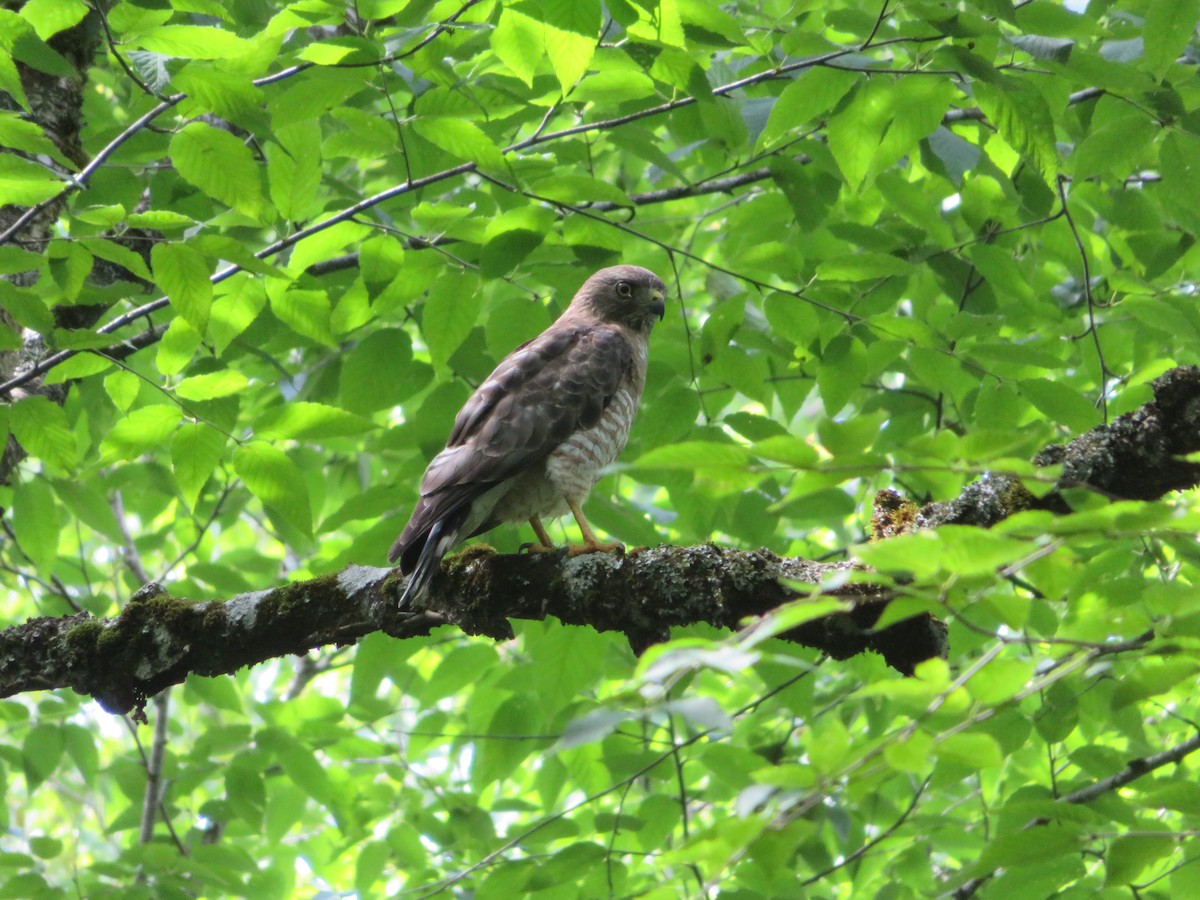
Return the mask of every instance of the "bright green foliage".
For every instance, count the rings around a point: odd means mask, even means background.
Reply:
[[[1021,514],[989,532],[959,527],[863,546],[876,490],[949,500],[981,472],[1016,471],[1041,490],[1032,455],[1149,400],[1149,382],[1200,347],[1200,98],[1197,0],[903,2],[756,0],[375,0],[353,4],[177,1],[105,3],[113,42],[86,75],[83,150],[89,159],[155,106],[115,57],[152,90],[182,99],[121,142],[65,204],[45,254],[0,245],[0,273],[38,275],[0,282],[0,304],[53,350],[81,350],[47,377],[70,385],[64,406],[29,396],[1,409],[0,425],[29,455],[1,496],[6,623],[82,609],[111,616],[140,584],[129,557],[178,595],[207,600],[383,560],[461,403],[502,355],[546,326],[593,269],[619,261],[652,267],[671,288],[666,319],[653,335],[647,393],[621,466],[596,489],[588,508],[598,528],[632,544],[714,542],[812,558],[840,554],[870,562],[900,593],[885,621],[928,610],[949,622],[951,653],[904,679],[873,656],[834,663],[770,636],[839,605],[807,599],[736,635],[692,627],[636,659],[622,638],[555,622],[515,623],[517,638],[500,644],[447,629],[405,643],[374,634],[359,644],[188,684],[170,697],[161,817],[149,842],[139,842],[147,773],[131,732],[70,692],[3,701],[0,895],[118,897],[924,897],[976,883],[980,896],[1198,896],[1200,796],[1193,757],[1077,804],[1061,800],[1196,735],[1200,638],[1193,497],[1124,504],[1075,493],[1076,515]],[[89,11],[79,0],[33,0],[0,16],[0,199],[26,206],[57,195],[72,164],[32,122],[18,66],[63,79],[76,70],[51,44]],[[162,325],[160,338],[117,364],[85,351],[114,343],[107,321],[163,297],[115,333],[125,340]],[[61,327],[52,308],[100,304],[110,308],[93,329]],[[504,527],[488,540],[508,552],[530,535]]]

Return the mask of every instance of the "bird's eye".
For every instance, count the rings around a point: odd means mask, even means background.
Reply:
[[[616,287],[616,291],[619,296],[626,298],[631,297],[633,292],[630,284],[626,282],[622,281],[617,283]]]

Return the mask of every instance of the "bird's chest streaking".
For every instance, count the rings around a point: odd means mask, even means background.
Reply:
[[[640,399],[640,391],[635,394],[631,386],[619,390],[594,426],[578,431],[549,455],[546,462],[546,476],[563,497],[581,503],[602,475],[603,470],[613,462],[624,448]]]
[[[575,432],[547,456],[544,464],[518,477],[498,500],[491,517],[505,521],[522,521],[534,516],[555,517],[567,514],[567,499],[582,504],[609,464],[613,463],[624,448],[632,422],[637,412],[641,393],[639,382],[622,385],[596,423],[590,427]]]

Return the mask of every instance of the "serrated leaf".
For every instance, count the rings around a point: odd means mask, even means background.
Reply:
[[[339,389],[340,399],[344,408],[357,413],[364,414],[396,405],[427,384],[432,376],[432,369],[426,364],[419,364],[413,361],[411,338],[402,329],[381,329],[366,336],[343,360]]]
[[[503,170],[503,157],[495,143],[476,125],[469,121],[444,117],[418,117],[412,121],[412,127],[421,137],[455,157],[473,162],[490,169]]]
[[[1037,59],[1052,60],[1062,63],[1067,62],[1076,43],[1073,39],[1030,34],[1011,36],[1007,39],[1020,49]]]
[[[29,0],[20,9],[21,17],[31,24],[39,38],[46,40],[58,33],[79,23],[88,12],[88,6],[81,0]]]
[[[832,281],[859,281],[907,274],[912,271],[912,265],[905,260],[886,254],[864,252],[856,254],[831,258],[819,264],[816,271],[819,278]]]
[[[55,478],[52,483],[56,494],[73,516],[86,525],[115,543],[122,543],[124,539],[108,497],[94,484]]]
[[[749,466],[752,460],[751,450],[741,445],[701,441],[688,441],[656,448],[644,454],[634,462],[635,467],[689,470],[720,468],[744,468]]]
[[[21,761],[30,793],[55,772],[62,758],[65,744],[62,726],[57,724],[41,723],[36,725],[26,734],[21,750]]]
[[[510,6],[505,6],[490,39],[492,49],[504,64],[528,86],[532,87],[533,79],[538,64],[544,55],[543,30],[542,23],[516,10]]]
[[[175,375],[182,371],[189,363],[201,345],[202,337],[184,318],[180,317],[173,320],[157,346],[156,365],[162,375]]]
[[[172,138],[169,149],[173,164],[181,176],[213,199],[255,217],[261,206],[261,191],[258,168],[249,149],[233,135],[200,122],[191,122]]]
[[[272,202],[281,216],[288,221],[304,221],[318,210],[316,196],[320,181],[319,157],[314,154],[293,156],[275,143],[267,143],[264,149],[267,160],[267,168],[269,191]]]
[[[846,404],[854,393],[859,390],[866,376],[869,363],[866,350],[860,342],[844,335],[833,340],[821,355],[816,374],[818,389],[828,415],[835,416]]]
[[[1165,833],[1161,835],[1143,834],[1118,837],[1109,844],[1104,855],[1105,884],[1109,886],[1131,884],[1140,881],[1142,873],[1149,867],[1171,856],[1176,852],[1176,840],[1172,834]]]
[[[319,440],[363,433],[377,427],[370,420],[338,408],[314,402],[292,401],[283,406],[277,413],[268,417],[256,430],[257,436],[267,439]]]
[[[228,346],[252,324],[267,302],[265,290],[260,280],[251,280],[239,275],[227,283],[233,290],[215,300],[210,314],[209,333],[218,353],[224,353]]]
[[[849,187],[857,191],[864,183],[879,145],[892,116],[892,111],[886,87],[881,82],[871,81],[859,87],[854,99],[830,119],[826,131],[830,150]]]
[[[427,296],[422,314],[421,328],[430,352],[431,358],[436,366],[443,367],[475,325],[482,302],[478,279],[473,276],[444,276],[435,283]]]
[[[52,158],[68,169],[75,170],[76,166],[62,155],[57,147],[36,123],[20,118],[16,113],[0,110],[0,146],[24,152],[33,156],[44,155]]]
[[[51,466],[69,470],[74,466],[78,458],[78,448],[75,436],[67,424],[66,416],[62,408],[43,397],[34,396],[21,399],[10,408],[10,427],[13,435],[29,455],[42,459]]]
[[[122,412],[126,412],[136,398],[140,387],[140,380],[136,374],[127,370],[119,370],[107,376],[104,380],[105,389],[117,409]]]
[[[155,404],[132,411],[121,419],[109,430],[101,444],[101,458],[105,463],[133,459],[150,450],[164,445],[178,426],[181,418],[181,411],[175,405]]]
[[[312,533],[312,516],[307,486],[299,467],[282,451],[260,441],[240,446],[233,455],[234,469],[249,489],[264,505],[273,509],[305,535]]]
[[[269,287],[268,294],[272,313],[282,322],[298,334],[328,346],[334,346],[334,341],[331,326],[331,309],[329,299],[324,291],[310,290],[276,290]]]
[[[124,268],[133,276],[148,282],[152,280],[152,276],[144,258],[137,252],[110,240],[99,238],[84,238],[79,241],[80,245],[87,249],[93,256],[115,264]]]
[[[232,395],[241,391],[249,385],[249,379],[243,374],[235,370],[226,369],[219,371],[193,376],[185,379],[175,386],[175,394],[184,400],[203,401]]]
[[[217,467],[223,457],[227,438],[207,423],[187,422],[180,426],[172,438],[170,448],[171,460],[177,486],[189,508],[194,510],[202,489]]]
[[[1146,127],[1145,117],[1138,112],[1105,124],[1090,134],[1076,148],[1071,157],[1075,177],[1080,179],[1106,175],[1123,180],[1142,158],[1155,136],[1154,131]]]
[[[930,149],[942,163],[948,175],[956,182],[961,183],[965,174],[976,167],[981,157],[981,151],[977,145],[963,138],[944,126],[940,126],[925,139]]]
[[[184,214],[168,210],[149,210],[151,211],[130,213],[126,218],[126,224],[133,228],[164,229],[191,227],[196,224],[195,220]]]
[[[1162,76],[1195,37],[1197,22],[1200,18],[1200,0],[1152,0],[1146,10],[1143,33],[1144,39],[1144,66],[1158,77]]]
[[[851,90],[860,77],[854,73],[832,68],[815,67],[806,71],[784,89],[772,107],[758,142],[760,148],[769,146],[781,137],[816,120],[830,115],[840,100]]]
[[[12,526],[22,552],[30,558],[39,572],[52,572],[56,560],[60,527],[60,509],[46,480],[32,479],[15,485],[12,502]]]
[[[227,30],[213,27],[181,24],[177,25],[162,25],[148,29],[132,41],[132,45],[164,56],[191,59],[237,59],[251,54],[252,44]]]
[[[213,297],[213,286],[210,280],[210,271],[206,259],[192,248],[180,243],[158,243],[153,247],[151,255],[155,280],[177,310],[199,334],[203,334],[207,328]]]
[[[568,94],[586,71],[596,48],[598,28],[589,35],[560,29],[547,24],[543,32],[543,39],[547,55],[550,60],[564,96]],[[588,5],[588,0],[583,0],[580,5]],[[595,7],[599,12],[599,3]]]
[[[1041,412],[1053,421],[1066,425],[1072,432],[1080,434],[1089,430],[1100,422],[1100,413],[1094,403],[1066,385],[1050,379],[1025,379],[1019,383],[1021,393]]]
[[[1044,97],[1036,88],[1021,80],[1011,77],[1003,77],[988,83],[979,82],[975,86],[975,94],[981,108],[1006,141],[1034,165],[1048,182],[1052,182],[1057,174],[1057,152],[1053,117]]]

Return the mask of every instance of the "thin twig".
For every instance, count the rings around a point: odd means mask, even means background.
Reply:
[[[1089,259],[1082,239],[1076,224],[1071,214],[1067,200],[1066,185],[1069,179],[1061,174],[1056,182],[1064,216],[1070,228],[1073,238],[1081,257],[1083,272],[1083,288],[1086,301],[1089,326],[1088,331],[1092,338],[1097,355],[1100,369],[1100,391],[1099,398],[1104,424],[1108,423],[1108,408],[1107,404],[1108,378],[1112,373],[1107,366],[1100,340],[1095,315],[1095,304],[1091,284],[1091,273]]]

